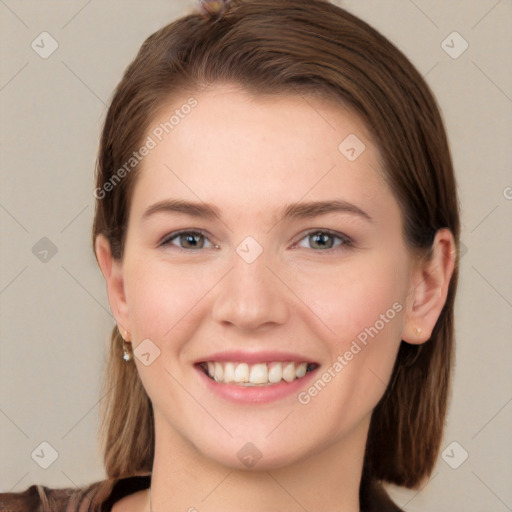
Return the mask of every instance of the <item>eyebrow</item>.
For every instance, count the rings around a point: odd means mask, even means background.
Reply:
[[[316,201],[292,203],[281,208],[277,216],[274,220],[277,222],[286,219],[304,219],[335,212],[347,213],[361,218],[369,222],[374,222],[369,214],[357,206],[344,200],[330,200],[328,201]],[[143,221],[155,214],[160,213],[179,213],[188,215],[194,217],[214,220],[222,218],[220,210],[215,206],[209,203],[201,202],[193,202],[176,199],[168,199],[158,202],[148,207],[144,212],[142,216]]]

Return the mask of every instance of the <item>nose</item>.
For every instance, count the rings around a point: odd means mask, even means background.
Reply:
[[[215,321],[224,325],[232,325],[242,330],[251,331],[268,327],[285,324],[289,317],[290,306],[286,288],[275,275],[275,270],[268,268],[269,262],[264,253],[251,263],[246,262],[235,252],[232,261],[232,268],[216,287],[216,293],[211,315]]]

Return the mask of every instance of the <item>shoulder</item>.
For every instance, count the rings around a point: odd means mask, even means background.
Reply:
[[[21,492],[0,493],[0,512],[109,512],[115,502],[136,491],[149,487],[150,481],[150,475],[114,479],[109,479],[95,482],[85,487],[79,488],[51,488],[40,485],[33,485]]]
[[[18,512],[31,510],[38,511],[37,507],[40,500],[38,495],[37,486],[33,485],[23,492],[15,493],[0,493],[0,510],[8,512]]]
[[[80,491],[72,489],[53,489],[40,485],[32,485],[22,492],[18,492],[0,493],[0,510],[3,512],[41,512],[65,512],[74,495],[78,495]]]

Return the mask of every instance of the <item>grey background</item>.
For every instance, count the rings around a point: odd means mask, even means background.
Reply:
[[[0,283],[0,491],[21,491],[33,483],[56,487],[82,486],[105,477],[97,444],[99,388],[112,320],[102,277],[91,250],[90,235],[94,207],[93,176],[100,127],[115,85],[145,38],[165,24],[193,8],[193,0],[104,0],[56,1],[0,0],[1,59],[0,84],[1,123],[0,128],[2,184],[0,195],[1,250]],[[439,0],[349,0],[338,3],[374,26],[404,51],[426,78],[437,97],[447,125],[461,198],[464,248],[456,310],[457,353],[453,393],[441,456],[428,484],[419,492],[391,488],[394,499],[407,511],[512,511],[512,378],[512,313],[511,220],[512,200],[511,145],[512,107],[512,69],[510,65],[512,0],[443,1]],[[455,30],[469,43],[469,48],[455,60],[446,53],[441,43]],[[40,34],[46,31],[58,42],[58,49],[45,60],[31,48],[32,41],[42,47]],[[48,442],[59,455],[47,470],[37,465],[52,456],[51,449],[40,442]],[[460,51],[462,41],[450,37],[445,43]],[[49,38],[44,41],[45,52],[50,48]]]

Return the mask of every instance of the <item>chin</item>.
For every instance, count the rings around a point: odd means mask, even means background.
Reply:
[[[295,448],[294,450],[291,446],[289,450],[270,445],[264,446],[259,445],[250,441],[234,440],[231,446],[227,446],[221,451],[216,447],[214,451],[209,452],[208,457],[215,463],[223,466],[231,470],[256,472],[276,470],[290,465],[298,461],[302,458]]]

